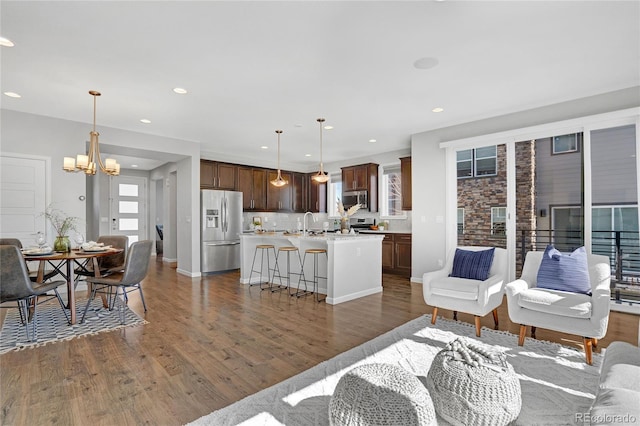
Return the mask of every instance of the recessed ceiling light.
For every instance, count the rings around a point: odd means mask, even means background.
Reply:
[[[151,122],[151,120],[147,119],[143,119],[145,118],[141,119],[140,118],[140,122],[146,124],[150,124]]]
[[[334,127],[330,125],[327,125],[323,127],[325,130],[332,130]]]
[[[136,164],[132,164],[131,167],[133,168],[135,168],[140,167]]]
[[[8,91],[3,93],[7,96],[9,97],[16,98],[21,98],[21,95],[17,93]]]
[[[14,43],[10,40],[4,37],[0,37],[0,46],[9,47],[13,47],[14,45]]]
[[[443,112],[445,108],[437,107],[433,109],[432,108],[432,112],[436,113]]]
[[[173,89],[174,92],[178,94],[186,94],[188,93],[186,89],[178,87],[177,87]]]
[[[311,154],[305,154],[305,157],[311,157]]]
[[[264,150],[268,149],[268,146],[261,146],[261,149],[265,149]]]
[[[370,139],[369,141],[370,143],[374,143],[378,141],[375,139]]]
[[[420,69],[429,69],[434,67],[438,65],[439,62],[437,58],[429,57],[425,57],[417,60],[413,64],[415,68]]]

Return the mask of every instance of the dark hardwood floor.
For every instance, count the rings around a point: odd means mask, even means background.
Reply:
[[[174,425],[184,424],[285,379],[426,313],[432,309],[423,302],[421,284],[411,284],[408,279],[384,274],[384,293],[333,306],[317,302],[311,297],[296,299],[281,293],[272,293],[238,284],[239,274],[234,272],[193,279],[177,274],[176,269],[155,261],[143,286],[149,310],[145,316],[149,324],[8,353],[0,356],[1,425],[46,424],[103,425],[128,424]],[[601,341],[598,350],[615,339],[638,344],[638,316],[612,312],[607,337]],[[581,338],[538,329],[537,337],[581,348]],[[518,333],[518,325],[509,323],[505,301],[499,311],[500,329]],[[129,304],[140,315],[143,311],[138,295],[132,292]],[[482,319],[483,326],[493,327],[493,320],[490,315]],[[473,317],[460,313],[458,320],[473,323]],[[451,311],[440,310],[438,314],[452,319]]]

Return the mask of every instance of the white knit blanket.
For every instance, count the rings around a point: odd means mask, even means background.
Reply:
[[[399,366],[416,375],[424,384],[433,358],[447,343],[461,336],[482,347],[505,353],[508,361],[513,367],[520,381],[522,393],[522,407],[516,425],[573,424],[589,409],[598,386],[598,374],[602,356],[594,353],[592,367],[586,364],[583,352],[557,344],[527,338],[523,347],[517,346],[518,336],[509,333],[483,328],[481,338],[475,337],[475,326],[468,324],[439,318],[435,326],[430,324],[431,315],[425,315],[269,388],[194,421],[191,425],[328,425],[328,406],[333,391],[340,377],[355,366],[370,363],[389,363]],[[438,424],[448,424],[440,418]]]

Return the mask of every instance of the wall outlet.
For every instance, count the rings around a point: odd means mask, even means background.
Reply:
[[[442,259],[438,259],[437,262],[439,267],[443,267],[444,265],[444,263]]]

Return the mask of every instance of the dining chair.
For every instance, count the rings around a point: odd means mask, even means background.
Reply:
[[[0,245],[10,245],[18,247],[19,250],[22,250],[23,246],[20,240],[15,238],[0,238]],[[59,271],[49,269],[44,271],[43,278],[43,282],[48,280],[57,275]],[[30,271],[27,263],[27,270],[29,274],[29,277],[32,282],[36,282],[38,275],[38,271]]]
[[[122,249],[122,252],[108,256],[98,258],[98,263],[100,274],[102,277],[113,273],[122,271],[124,268],[127,250],[129,245],[128,242],[128,237],[124,235],[107,235],[105,236],[99,236],[96,242],[119,249]],[[94,277],[95,273],[92,262],[90,260],[86,265],[75,269],[76,279],[76,286],[81,277]]]
[[[128,300],[126,294],[132,291],[139,290],[145,313],[147,310],[146,304],[141,286],[141,281],[147,276],[150,261],[153,242],[150,240],[136,241],[130,246],[127,254],[123,271],[112,274],[106,277],[88,277],[87,282],[91,283],[93,288],[84,310],[80,323],[83,323],[90,304],[95,297],[97,293],[107,293],[109,301],[109,311],[114,309],[120,288],[125,304]],[[121,305],[119,310],[121,323],[125,324],[125,314],[124,305]]]
[[[31,281],[25,262],[19,248],[14,245],[0,245],[0,264],[3,266],[0,269],[0,303],[16,301],[19,310],[21,323],[25,325],[26,336],[28,341],[37,340],[37,330],[36,321],[37,305],[51,299],[52,298],[48,298],[39,302],[37,297],[46,295],[48,291],[53,290],[58,301],[61,306],[68,323],[70,320],[65,308],[63,301],[56,288],[67,283],[61,280],[43,283],[35,283]],[[32,337],[29,336],[29,320],[32,325]],[[32,309],[32,314],[30,315],[30,309]]]

